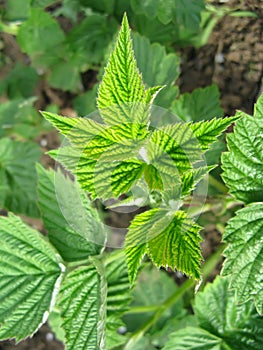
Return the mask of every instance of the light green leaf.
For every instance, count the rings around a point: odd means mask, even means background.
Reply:
[[[137,215],[130,224],[128,234],[126,235],[125,246],[125,250],[127,261],[129,276],[131,284],[133,284],[135,280],[139,266],[146,252],[146,248],[147,236],[149,230],[153,225],[154,223],[162,218],[165,212],[164,210],[159,210],[157,207],[156,209],[152,209],[145,212]]]
[[[254,350],[260,350],[262,346],[263,336],[263,320],[256,313],[253,307],[250,303],[236,305],[235,298],[233,290],[229,291],[229,284],[227,279],[217,277],[213,283],[206,286],[203,292],[200,292],[196,295],[194,309],[195,314],[199,322],[199,327],[188,327],[171,334],[170,339],[163,350],[181,350],[182,346],[187,349],[220,350],[237,350],[235,349],[245,350],[249,349]]]
[[[50,14],[39,8],[32,8],[28,20],[23,23],[20,28],[18,34],[17,39],[19,44],[24,52],[29,55],[34,65],[38,67],[48,67],[59,59],[59,51],[65,39],[64,34],[58,23]]]
[[[101,83],[99,88],[97,104],[103,119],[107,124],[111,125],[132,123],[131,126],[131,134],[132,138],[136,138],[142,127],[147,124],[149,116],[148,113],[149,107],[145,97],[145,88],[140,74],[137,67],[132,47],[132,44],[128,22],[126,15],[124,15],[122,24],[115,47],[110,57]]]
[[[4,199],[2,204],[5,208],[14,212],[34,217],[39,217],[39,211],[36,204],[37,195],[36,194],[36,178],[35,163],[39,158],[41,153],[39,148],[36,144],[29,142],[25,142],[25,143],[14,141],[8,138],[2,138],[0,141],[0,168],[1,174],[6,190],[3,196]]]
[[[117,197],[122,194],[128,192],[141,176],[143,172],[145,163],[135,158],[133,160],[132,158],[121,162],[102,162],[98,161],[94,169],[94,184],[96,196],[106,200],[113,197]]]
[[[225,130],[235,121],[241,116],[237,115],[236,116],[223,118],[224,119],[214,119],[207,121],[203,121],[195,123],[189,125],[191,128],[194,135],[198,141],[202,150],[207,150],[211,144],[215,142],[217,137],[221,135],[221,133]]]
[[[210,119],[215,118],[222,117],[223,111],[220,105],[220,97],[219,90],[217,85],[213,85],[203,88],[199,88],[195,89],[192,93],[187,93],[180,95],[179,99],[178,99],[173,102],[171,110],[180,118],[185,121],[198,121]]]
[[[178,211],[173,214],[164,216],[151,227],[147,236],[147,252],[154,264],[158,267],[168,267],[179,270],[196,279],[200,279],[200,265],[202,257],[200,247],[201,238],[199,234],[200,227],[187,217],[185,212],[181,211]]]
[[[46,321],[49,312],[53,305],[58,289],[60,282],[61,274],[64,267],[60,262],[60,257],[52,248],[46,240],[36,231],[27,226],[17,217],[10,213],[8,217],[0,217],[0,237],[1,243],[0,266],[0,339],[14,338],[18,341],[32,335]]]
[[[142,145],[147,134],[147,132],[142,132],[136,140],[132,139],[130,133],[131,124],[124,124],[120,127],[115,125],[110,127],[104,124],[101,124],[89,118],[72,118],[64,117],[48,112],[42,112],[42,115],[58,129],[72,144],[75,147],[79,150],[80,155],[84,155],[93,159],[97,159],[103,155],[103,161],[109,161],[125,159],[137,154],[139,149]]]
[[[91,206],[91,204],[83,191],[79,188],[78,184],[62,174],[60,170],[56,172],[45,170],[42,166],[37,166],[38,176],[38,190],[39,204],[46,229],[48,230],[48,235],[50,240],[60,253],[64,260],[69,261],[76,261],[86,259],[91,255],[96,255],[100,253],[103,248],[105,239],[103,226],[100,222],[96,212]]]
[[[222,339],[221,339],[201,328],[195,327],[186,327],[174,333],[172,333],[169,340],[163,349],[164,350],[180,350],[184,349],[189,350],[224,350],[229,349],[222,346]]]
[[[93,350],[105,350],[105,344],[106,300],[107,287],[102,264],[97,260],[93,259],[91,264],[86,267],[80,267],[67,274],[64,280],[59,293],[57,305],[61,312],[62,322],[62,326],[65,331],[66,339],[66,346],[67,350],[84,350],[88,349]]]
[[[254,299],[258,311],[262,314],[263,312],[263,299],[262,295],[263,285],[263,248],[262,241],[263,219],[263,203],[255,203],[244,208],[238,211],[236,216],[229,221],[223,237],[224,241],[229,244],[224,252],[226,259],[222,272],[223,275],[230,275],[231,286],[236,290],[237,297],[239,302],[243,302],[249,299]]]
[[[222,157],[223,178],[229,188],[231,193],[238,199],[248,203],[258,201],[263,201],[263,117],[262,107],[263,103],[263,97],[261,97],[255,106],[255,117],[252,117],[243,113],[237,113],[238,116],[241,116],[234,129],[234,133],[227,136],[227,144],[229,152],[223,154]]]
[[[147,155],[150,161],[155,167],[159,171],[169,175],[172,182],[176,181],[176,177],[180,174],[191,169],[194,163],[198,161],[202,161],[203,157],[200,146],[195,136],[192,131],[191,125],[179,123],[156,129],[151,136],[147,148]],[[168,180],[166,184],[170,184]]]

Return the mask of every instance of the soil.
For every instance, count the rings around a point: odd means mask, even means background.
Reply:
[[[263,44],[262,40],[263,24],[263,6],[261,0],[250,0],[244,1],[230,0],[226,4],[244,10],[252,10],[258,14],[258,18],[248,17],[233,17],[227,16],[221,19],[216,26],[209,40],[208,44],[198,49],[187,48],[180,51],[183,59],[179,83],[181,92],[189,92],[198,87],[204,87],[215,82],[219,87],[221,95],[222,106],[226,115],[233,115],[236,109],[240,109],[248,113],[253,114],[253,106],[259,94],[263,89]],[[63,350],[63,345],[57,341],[47,325],[44,325],[32,338],[21,342],[17,345],[12,341],[0,342],[0,350]],[[67,93],[62,93],[42,84],[38,89],[39,96],[38,107],[44,108],[47,99],[60,107],[62,114],[72,116],[76,115],[71,105],[72,95]],[[205,258],[210,255],[220,243],[221,235],[214,225],[206,228],[205,233],[206,240],[202,247]],[[25,56],[18,51],[11,37],[3,38],[6,46],[6,54],[10,56],[10,61],[19,60],[26,60]],[[47,144],[46,149],[51,149],[57,147],[58,139],[55,133],[43,135]],[[127,216],[125,220],[116,215],[110,218],[112,226],[127,227]],[[94,76],[91,71],[84,79],[93,80]],[[50,165],[50,158],[44,157],[43,162]],[[223,1],[213,1],[218,5],[222,5]],[[89,86],[89,80],[85,84]]]

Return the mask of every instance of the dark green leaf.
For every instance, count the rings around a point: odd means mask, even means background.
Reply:
[[[60,262],[60,257],[40,234],[27,226],[17,217],[12,214],[8,217],[0,217],[0,237],[1,243],[0,268],[0,339],[14,338],[18,341],[32,335],[47,320],[48,314],[54,303],[59,286],[61,277],[61,273],[64,267]]]

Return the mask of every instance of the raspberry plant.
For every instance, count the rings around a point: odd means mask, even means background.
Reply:
[[[166,123],[162,109],[154,110],[153,101],[163,86],[145,87],[134,56],[127,17],[124,16],[121,28],[100,84],[97,100],[98,113],[92,118],[67,118],[48,112],[41,113],[66,137],[66,145],[48,153],[76,177],[74,181],[60,171],[46,170],[38,165],[38,203],[48,235],[48,239],[23,223],[21,219],[10,213],[8,217],[0,217],[1,252],[0,261],[0,339],[14,338],[18,341],[32,335],[46,321],[53,310],[57,310],[61,318],[61,327],[65,332],[66,349],[113,349],[121,346],[125,349],[133,349],[137,346],[149,348],[145,335],[151,326],[162,316],[163,312],[202,277],[201,270],[200,229],[185,205],[192,197],[197,186],[215,165],[206,166],[206,152],[228,126],[237,120],[234,134],[227,137],[229,151],[223,155],[224,178],[233,196],[247,204],[229,223],[223,238],[230,244],[225,251],[227,258],[222,272],[230,278],[219,278],[196,297],[193,315],[186,328],[168,332],[169,340],[157,347],[165,349],[261,349],[263,323],[249,299],[255,299],[257,310],[262,313],[262,242],[260,235],[263,223],[261,202],[263,190],[262,175],[262,96],[257,103],[254,118],[238,113],[233,117],[195,122]],[[161,305],[156,307],[154,315],[135,334],[123,336],[116,331],[123,325],[122,316],[128,311],[131,298],[131,286],[136,280],[138,270],[146,254],[155,266],[175,269],[189,275],[190,279]],[[135,216],[130,225],[126,238],[124,252],[105,253],[106,237],[105,228],[90,200],[101,199],[105,201],[116,198],[125,193],[127,198],[114,206],[136,204],[146,207],[144,212]],[[237,299],[244,303],[236,306],[234,292],[228,292],[228,280],[237,291]],[[171,329],[172,321],[166,320]],[[153,122],[157,115],[158,123]]]

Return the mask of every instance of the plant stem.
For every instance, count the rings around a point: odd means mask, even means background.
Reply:
[[[218,190],[224,194],[227,194],[228,193],[228,189],[224,184],[217,180],[211,175],[209,175],[209,183]]]
[[[148,330],[152,325],[154,325],[164,312],[180,299],[182,296],[196,284],[196,281],[192,279],[189,279],[183,283],[165,302],[156,309],[156,305],[152,305],[151,308],[147,307],[149,311],[155,311],[151,318],[144,324],[135,332],[133,334],[125,346],[124,350],[132,350],[134,346]],[[226,245],[221,245],[215,253],[210,257],[207,260],[203,267],[203,278],[205,281],[216,266],[221,259],[221,255]],[[147,312],[146,307],[141,307],[142,312]],[[139,307],[134,310],[139,313]]]

